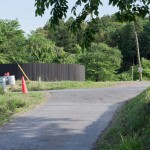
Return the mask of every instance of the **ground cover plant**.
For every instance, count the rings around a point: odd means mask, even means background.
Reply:
[[[97,145],[96,150],[149,150],[150,146],[150,88],[149,88],[140,94],[136,97],[128,101],[121,109],[117,114],[114,119],[114,120],[110,126],[98,141]]]
[[[10,120],[9,119],[13,117],[13,115],[22,112],[24,112],[34,107],[39,104],[40,104],[45,101],[45,93],[39,92],[31,92],[27,94],[17,93],[7,92],[9,93],[1,94],[0,97],[0,126],[6,122]]]

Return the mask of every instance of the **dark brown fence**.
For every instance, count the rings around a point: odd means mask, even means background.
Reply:
[[[44,81],[59,81],[63,80],[78,81],[84,81],[85,79],[85,68],[83,65],[73,64],[49,64],[35,63],[31,63],[29,64],[20,64],[20,65],[23,69],[26,74],[29,78],[31,80],[35,81],[39,79],[40,76],[41,78],[41,80]],[[0,76],[2,76],[5,74],[3,73],[9,72],[11,76],[12,75],[15,75],[16,80],[21,79],[22,75],[23,75],[17,64],[0,64]]]

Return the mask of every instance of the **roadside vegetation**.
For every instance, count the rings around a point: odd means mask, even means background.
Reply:
[[[75,20],[72,16],[66,20],[60,18],[60,23],[53,29],[49,21],[42,27],[31,32],[30,34],[26,35],[20,27],[18,20],[4,20],[0,19],[0,64],[27,63],[47,63],[70,64],[81,64],[85,66],[86,78],[87,82],[73,82],[69,81],[55,82],[26,82],[29,91],[39,91],[59,89],[95,88],[106,87],[118,84],[119,81],[131,81],[132,79],[135,81],[139,80],[138,65],[135,37],[135,30],[137,34],[140,48],[140,54],[142,62],[143,76],[143,80],[150,80],[150,22],[148,17],[143,19],[138,17],[136,17],[134,22],[125,22],[123,23],[119,22],[115,14],[110,16],[108,15],[101,17],[94,18],[94,26],[89,26],[88,22],[82,22],[81,25],[75,35],[68,29]],[[118,114],[110,129],[105,134],[102,138],[102,140],[98,145],[98,149],[103,150],[135,150],[148,149],[150,141],[148,135],[150,135],[150,88],[140,95],[128,102]],[[16,113],[24,111],[44,101],[44,93],[37,92],[25,94],[8,92],[4,95],[0,95],[0,125],[7,121]],[[13,88],[8,86],[8,91],[21,92],[21,82],[17,80],[17,84]],[[89,32],[95,33],[92,37],[92,41],[84,41],[88,38],[90,38]],[[87,47],[89,48],[83,46],[84,42],[88,44],[93,43]],[[122,6],[123,3],[117,4]],[[117,81],[115,82],[109,82],[111,81]]]
[[[34,107],[39,104],[43,103],[46,99],[45,93],[37,92],[31,92],[27,94],[17,93],[7,92],[9,93],[1,94],[0,95],[0,126],[6,122],[8,122],[14,115],[15,114],[22,112],[24,112]]]
[[[51,26],[49,21],[41,28],[37,29],[29,34],[25,36],[24,32],[20,27],[18,20],[0,20],[0,63],[3,64],[10,63],[8,64],[19,63],[47,63],[70,64],[81,64],[85,66],[86,76],[86,80],[97,81],[132,81],[132,67],[133,69],[133,80],[135,81],[139,79],[138,70],[137,52],[136,48],[135,35],[135,30],[138,35],[139,44],[140,48],[140,55],[142,59],[143,77],[144,80],[150,80],[150,73],[149,69],[150,59],[150,23],[148,18],[142,19],[137,17],[134,23],[132,22],[126,22],[122,23],[117,20],[115,14],[111,15],[112,16],[106,15],[101,17],[97,17],[95,21],[95,25],[91,27],[90,31],[95,31],[95,35],[92,36],[92,43],[88,47],[83,47],[83,41],[85,41],[86,34],[84,34],[88,25],[86,22],[83,22],[77,34],[74,34],[68,29],[73,22],[74,22],[74,18],[71,17],[66,20],[60,20],[60,25],[55,27],[55,31]]]
[[[31,91],[40,91],[49,90],[66,89],[74,89],[91,88],[97,88],[108,87],[118,84],[118,82],[96,82],[88,81],[82,82],[72,81],[68,81],[52,82],[42,82],[34,81],[28,82],[28,81],[26,82],[28,90]],[[21,91],[21,81],[17,81],[16,85],[12,88],[13,87],[8,87],[8,90],[15,91]]]
[[[150,88],[149,88],[140,94],[136,97],[128,101],[121,109],[117,114],[114,119],[114,120],[110,126],[98,141],[97,145],[96,150],[149,150],[150,146]]]
[[[21,81],[17,81],[15,86],[7,86],[7,91],[4,95],[0,86],[0,126],[6,122],[8,122],[15,114],[27,111],[44,102],[45,102],[46,98],[46,93],[44,92],[31,92],[34,91],[55,90],[58,89],[68,89],[87,88],[93,88],[108,87],[113,85],[117,83],[113,82],[93,82],[89,81],[85,82],[74,82],[70,81],[54,82],[38,82],[34,81],[28,82],[27,80],[26,84],[29,92],[28,94],[22,94],[21,91]]]

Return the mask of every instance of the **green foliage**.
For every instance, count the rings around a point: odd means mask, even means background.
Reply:
[[[13,100],[8,100],[7,102],[7,106],[9,110],[13,112],[14,111],[19,108],[22,108],[26,106],[26,104],[25,100],[19,99],[11,99]]]
[[[35,0],[35,6],[37,7],[36,14],[37,15],[43,16],[42,15],[44,14],[45,10],[49,8],[50,7],[54,7],[51,10],[50,14],[54,16],[51,17],[51,22],[56,23],[54,24],[58,24],[59,23],[59,19],[63,19],[61,18],[68,16],[66,15],[68,8],[67,3],[69,3],[65,0],[57,0],[53,1],[55,0],[49,0],[51,1],[47,0],[42,1],[40,0]]]
[[[119,74],[118,75],[119,80],[122,81],[131,81],[132,79],[132,75],[131,71],[127,71],[129,72],[123,72]]]
[[[86,73],[87,79],[88,79],[96,81],[102,81],[115,80],[115,74],[117,69],[119,69],[121,62],[121,54],[119,50],[115,48],[111,48],[109,47],[105,44],[100,43],[98,44],[93,43],[90,50],[86,53],[81,56],[79,60],[79,62],[85,65],[86,69]]]
[[[14,63],[15,61],[15,60],[20,63],[25,62],[25,61],[27,57],[25,46],[26,38],[25,38],[23,30],[19,29],[20,26],[18,21],[16,20],[0,20],[0,61],[2,63]],[[2,55],[3,57],[2,59],[1,57]]]
[[[115,15],[110,16],[108,15],[104,16],[100,18],[97,18],[97,22],[94,26],[94,28],[96,31],[95,38],[95,42],[98,43],[105,43],[109,45],[110,46],[116,47],[118,45],[115,45],[116,35],[113,37],[112,37],[116,32],[116,30],[120,30],[124,25],[123,23],[118,22],[115,16]]]
[[[127,71],[125,71],[117,75],[120,81],[131,81],[132,79],[132,67],[129,67],[131,68]],[[133,66],[133,79],[134,81],[139,80],[139,76],[138,67],[137,66]]]
[[[40,92],[32,93],[31,92],[27,94],[17,93],[7,93],[0,96],[0,125],[1,125],[9,120],[10,117],[14,114],[19,112],[26,111],[26,110],[35,106],[38,104],[42,103],[45,99],[44,97],[44,93],[38,93]]]
[[[129,22],[121,24],[117,19],[115,15],[107,16],[100,17],[102,18],[97,17],[91,20],[93,22],[86,23],[82,22],[81,26],[75,34],[71,33],[68,29],[74,23],[75,19],[71,17],[66,21],[62,20],[64,19],[59,20],[60,24],[59,26],[55,26],[55,29],[52,28],[48,22],[43,28],[40,28],[33,32],[25,38],[23,31],[20,28],[19,24],[17,20],[0,20],[0,63],[16,63],[16,61],[19,63],[37,62],[46,63],[62,63],[66,64],[77,63],[82,63],[86,65],[86,69],[87,79],[94,80],[100,80],[104,81],[111,80],[131,80],[131,66],[137,65],[137,54],[136,49],[134,28],[133,23],[129,23]],[[150,59],[149,40],[150,42],[149,36],[150,26],[148,18],[143,20],[136,17],[135,26],[136,31],[138,34],[140,50],[141,57],[148,59]],[[103,43],[107,44],[109,48],[114,47],[107,53],[98,49],[108,49],[106,48],[97,48],[99,43]],[[149,79],[149,68],[144,66],[143,75],[144,79],[147,80]],[[114,52],[116,48],[120,50],[122,55],[123,56],[119,55],[116,57]],[[138,80],[138,73],[136,68],[134,74],[134,80]],[[118,61],[118,57],[123,60],[121,64],[121,68],[119,68]],[[92,44],[92,49],[90,42],[97,43],[96,45]],[[120,74],[116,76],[118,68]],[[108,62],[103,63],[105,58]],[[88,48],[85,48],[85,45],[88,45]],[[112,60],[116,60],[114,64]],[[100,60],[101,62],[97,61]]]
[[[150,80],[150,60],[148,60],[144,58],[142,58],[142,70],[143,68],[142,72],[143,80]],[[130,67],[130,70],[123,72],[119,74],[118,75],[119,80],[124,81],[131,81],[132,79],[132,70]],[[133,66],[133,80],[138,80],[139,78],[138,66]]]
[[[46,38],[46,37],[43,33],[39,32],[32,32],[30,36],[29,34],[28,40],[29,50],[28,49],[29,53],[29,62],[38,62],[45,63],[43,62],[47,63],[49,62],[50,64],[53,60],[53,53],[55,46],[55,44]]]
[[[0,95],[3,94],[3,89],[1,85],[0,88]]]
[[[145,27],[143,27],[143,31],[140,35],[140,41],[139,39],[140,44],[140,48],[142,57],[144,57],[148,59],[150,59],[150,21],[146,20],[146,21],[143,26]]]
[[[143,68],[142,72],[143,80],[150,80],[150,60],[148,60],[144,58],[142,58],[142,70]],[[130,70],[123,72],[117,75],[120,81],[131,81],[132,79],[132,70],[130,67]],[[139,78],[138,66],[133,66],[133,80],[138,80]]]
[[[142,58],[142,62],[143,74],[143,79],[146,80],[150,80],[150,60],[149,60]]]
[[[60,20],[60,22],[59,26],[57,26],[56,25],[55,30],[50,26],[50,23],[48,23],[44,26],[43,30],[46,31],[48,39],[50,39],[50,40],[55,42],[56,46],[61,47],[63,47],[64,51],[72,54],[78,53],[76,51],[77,39],[76,35],[75,35],[69,30],[68,29],[70,25],[73,21],[73,18],[69,18],[65,23],[64,20]]]
[[[149,149],[150,145],[150,141],[149,136],[150,130],[150,89],[148,89],[136,97],[127,102],[119,112],[118,112],[116,117],[112,124],[107,131],[102,137],[99,142],[97,149],[108,150],[113,150],[111,149],[120,150],[145,150]]]
[[[137,17],[136,16],[136,21],[135,21],[131,23],[126,23],[122,28],[117,30],[113,35],[112,38],[115,38],[115,42],[113,42],[114,46],[118,46],[119,50],[120,49],[123,56],[122,70],[124,71],[129,70],[130,66],[137,64],[137,50],[136,45],[135,30],[138,34],[138,40],[140,41],[139,39],[140,35],[143,31],[143,23],[141,19]],[[141,52],[141,48],[140,46],[140,50]],[[139,45],[141,45],[140,43]]]
[[[116,6],[118,7],[120,11],[117,14],[119,20],[122,21],[131,21],[135,20],[136,16],[139,16],[144,18],[148,13],[149,16],[149,9],[150,11],[149,4],[150,4],[149,0],[141,0],[139,5],[138,0],[131,1],[127,1],[119,0],[120,1],[114,0],[109,0],[109,4],[113,4],[111,5]]]
[[[0,64],[4,64],[9,63],[9,61],[6,55],[1,53],[0,54]]]
[[[121,149],[126,150],[140,150],[142,147],[142,142],[138,137],[137,135],[133,135],[132,137],[128,136],[130,137],[125,137],[121,136],[122,140],[116,148],[116,150],[123,150]]]
[[[54,42],[50,41],[47,37],[47,35],[40,31],[36,31],[31,33],[28,38],[28,46],[29,58],[29,62],[33,62],[48,63],[74,63],[75,61],[75,57],[69,53],[64,51],[63,48],[57,47]]]
[[[119,34],[120,34],[118,40],[118,48],[120,49],[123,56],[123,62],[122,66],[123,70],[128,70],[131,65],[134,65],[132,64],[136,62],[134,62],[137,55],[136,54],[136,50],[135,35],[134,28],[133,24],[128,24],[124,26],[121,30]]]
[[[90,15],[91,19],[87,24],[87,28],[84,33],[85,37],[84,44],[87,48],[92,41],[93,43],[93,36],[96,32],[91,27],[95,24],[95,20],[93,16],[97,16],[96,17],[99,15],[99,11],[98,9],[100,5],[103,5],[101,1],[102,0],[76,0],[75,4],[72,8],[71,11],[76,18],[73,22],[70,29],[75,32],[81,29],[81,25]],[[149,14],[150,9],[149,6],[150,3],[149,0],[141,0],[139,6],[138,0],[132,1],[128,1],[118,0],[120,1],[113,0],[109,0],[109,4],[111,4],[118,7],[120,11],[117,14],[117,18],[122,21],[131,21],[135,20],[136,16],[144,17]],[[36,12],[35,10],[36,15],[38,15],[42,16],[47,8],[48,10],[49,8],[51,16],[50,21],[52,26],[54,25],[58,25],[60,20],[67,17],[68,5],[68,1],[66,0],[45,0],[43,1],[39,0],[35,0]],[[76,9],[79,7],[81,6],[83,7],[78,16]]]

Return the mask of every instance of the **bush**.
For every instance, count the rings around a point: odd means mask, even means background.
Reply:
[[[124,72],[123,72],[119,74],[118,75],[119,80],[122,81],[131,81],[132,79],[132,69],[129,70]],[[133,80],[135,81],[139,79],[139,75],[138,68],[137,66],[133,66]]]
[[[150,61],[144,58],[142,58],[142,64],[143,72],[142,70],[143,80],[150,80]],[[119,74],[118,75],[119,80],[124,81],[131,81],[132,79],[132,70],[131,69],[125,72],[123,72]],[[138,66],[134,66],[133,71],[133,80],[138,80],[139,78]]]
[[[107,45],[102,43],[96,44],[97,43],[92,43],[90,51],[88,51],[84,54],[80,56],[79,61],[81,64],[85,65],[86,72],[86,76],[87,80],[100,81],[104,81],[117,80],[116,75],[115,77],[116,72],[120,67],[121,61],[122,55],[121,57],[121,52],[116,48],[112,48]]]
[[[132,79],[131,74],[128,72],[124,72],[120,74],[118,74],[118,76],[119,80],[124,81],[131,81]]]

